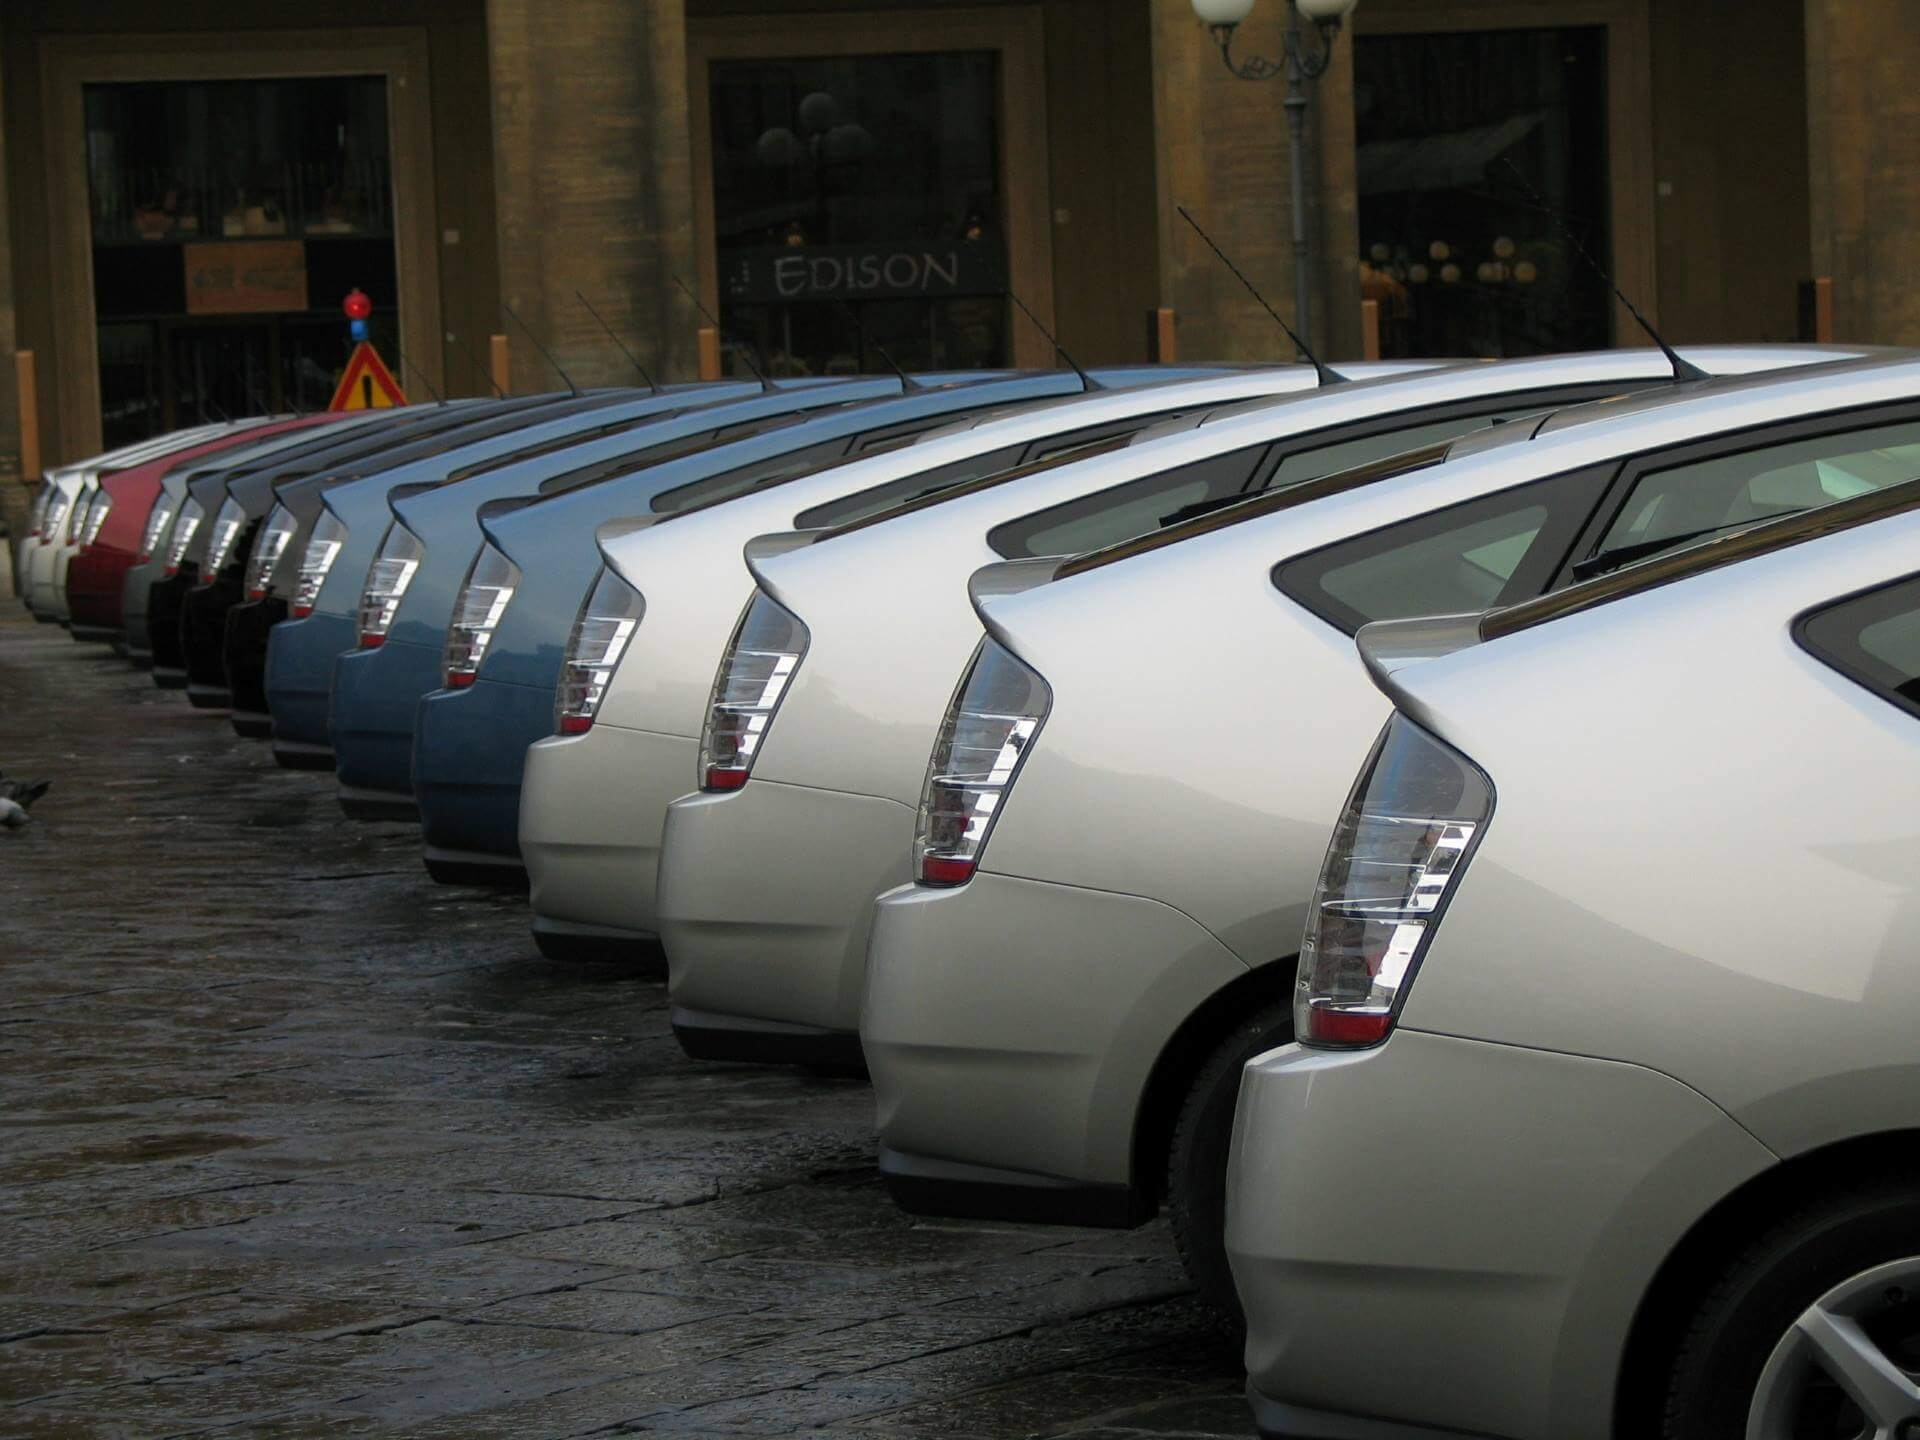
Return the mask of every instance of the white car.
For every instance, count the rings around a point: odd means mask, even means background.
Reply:
[[[766,532],[848,520],[1017,467],[1066,456],[1078,447],[1118,441],[1170,416],[1199,414],[1315,387],[1311,368],[1288,366],[1074,397],[960,422],[902,447],[822,468],[704,509],[602,526],[599,543],[606,563],[570,639],[555,736],[529,747],[521,790],[520,844],[530,879],[535,937],[545,953],[558,957],[632,958],[654,952],[653,894],[666,806],[695,788],[700,731],[707,717],[715,661],[754,585],[739,557],[745,541]],[[450,638],[460,664],[475,669],[491,630],[467,620],[495,621],[506,605],[496,584],[479,604],[463,592]],[[469,583],[482,588],[511,568],[483,551]],[[1398,364],[1364,367],[1365,376],[1426,367]]]
[[[1920,1011],[1920,485],[1908,483],[1468,623],[1369,627],[1360,644],[1397,709],[1334,828],[1293,991],[1302,1043],[1260,1055],[1244,1072],[1233,1144],[1227,1244],[1249,1323],[1249,1392],[1260,1431],[1271,1436],[1503,1437],[1507,1440],[1903,1440],[1920,1427],[1920,1175],[1913,1161],[1920,1097],[1913,1033]]]
[[[690,1053],[710,1057],[860,1066],[858,1026],[871,907],[878,894],[913,878],[909,857],[927,757],[955,680],[980,636],[965,584],[975,569],[998,560],[1077,553],[1403,450],[1464,435],[1519,414],[1649,387],[1668,392],[1672,373],[1658,352],[1616,351],[1465,366],[1396,379],[1337,386],[1007,481],[937,495],[921,506],[854,527],[763,539],[747,551],[760,588],[720,666],[699,775],[702,793],[678,799],[669,812],[660,861],[656,922],[670,962],[674,1028]],[[1695,350],[1689,357],[1708,371],[1739,373],[1830,359],[1833,353],[1778,346]]]
[[[946,1212],[1137,1222],[1165,1200],[1183,1256],[1203,1294],[1228,1311],[1233,1301],[1221,1236],[1228,1138],[1241,1065],[1292,1036],[1289,985],[1326,834],[1387,710],[1349,642],[1362,623],[1512,604],[1696,540],[1904,484],[1920,475],[1920,358],[1720,382],[1563,412],[1536,433],[1521,425],[1253,501],[1100,555],[984,569],[972,587],[988,633],[946,713],[921,796],[915,884],[889,892],[874,908],[861,1030],[879,1112],[882,1170],[905,1205]]]

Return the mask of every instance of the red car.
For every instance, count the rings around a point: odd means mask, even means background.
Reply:
[[[143,559],[140,552],[145,526],[166,474],[193,465],[224,451],[251,448],[275,435],[342,419],[342,413],[323,412],[249,427],[102,477],[98,488],[112,499],[105,517],[69,563],[66,586],[73,636],[76,640],[117,641],[123,632],[122,588],[125,574]]]

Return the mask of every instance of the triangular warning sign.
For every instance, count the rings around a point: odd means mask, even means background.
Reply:
[[[328,407],[330,411],[357,410],[398,407],[407,404],[404,392],[381,360],[371,342],[362,341],[354,349]]]

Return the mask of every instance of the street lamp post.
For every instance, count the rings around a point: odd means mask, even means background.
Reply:
[[[1335,40],[1346,16],[1354,10],[1358,0],[1285,0],[1288,16],[1283,58],[1276,62],[1258,56],[1236,62],[1231,49],[1236,29],[1250,14],[1257,0],[1190,0],[1196,14],[1210,28],[1228,70],[1243,80],[1263,80],[1284,75],[1288,89],[1284,104],[1288,118],[1291,147],[1291,214],[1297,327],[1302,335],[1311,336],[1311,255],[1305,216],[1305,121],[1308,105],[1307,84],[1323,76],[1331,62]],[[1315,40],[1308,42],[1302,20],[1312,22]]]

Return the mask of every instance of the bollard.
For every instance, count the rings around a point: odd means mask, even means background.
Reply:
[[[38,481],[41,476],[41,460],[35,355],[32,350],[17,350],[16,358],[20,472],[23,482]]]
[[[1176,311],[1170,307],[1154,307],[1147,312],[1148,341],[1148,363],[1161,364],[1171,364],[1177,361]]]
[[[489,351],[490,378],[499,395],[511,394],[509,339],[504,333],[496,333],[490,336]]]
[[[722,379],[720,336],[716,327],[704,326],[697,331],[699,378],[705,382]]]
[[[1380,317],[1379,301],[1364,298],[1361,302],[1361,332],[1363,347],[1363,359],[1377,362],[1381,357]]]

